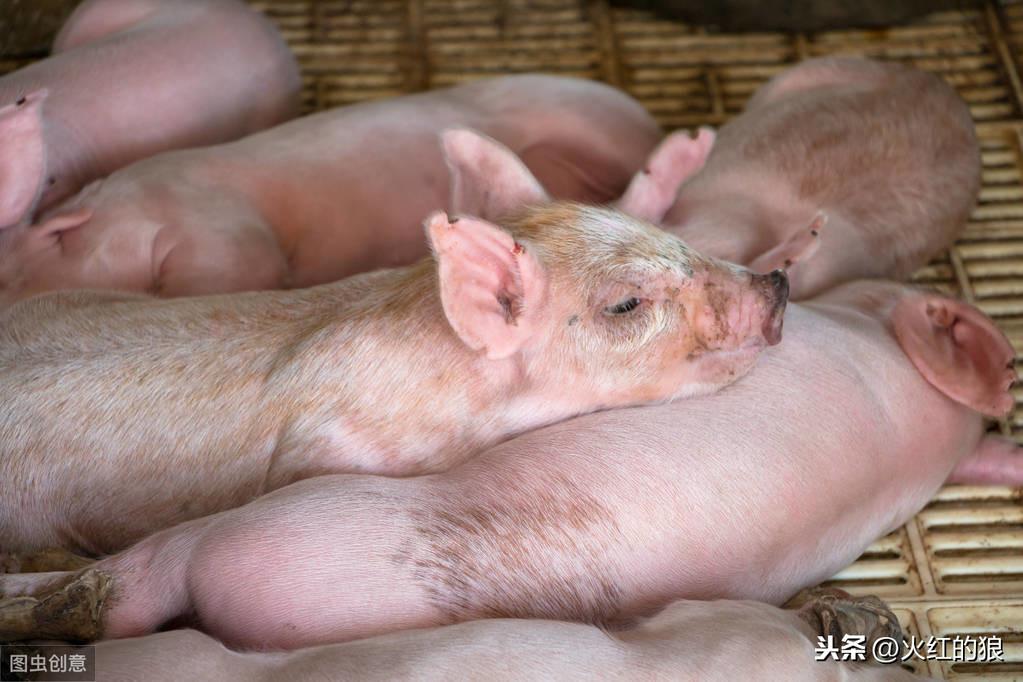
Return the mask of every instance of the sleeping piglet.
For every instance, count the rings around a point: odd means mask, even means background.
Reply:
[[[965,303],[891,282],[859,281],[836,288],[810,303],[788,306],[785,342],[768,350],[747,377],[721,392],[680,403],[604,411],[525,433],[445,473],[404,479],[360,475],[323,476],[298,482],[239,507],[160,532],[81,571],[0,575],[0,629],[9,637],[112,638],[143,635],[188,613],[208,633],[234,646],[294,648],[370,636],[401,629],[497,617],[566,619],[611,624],[649,613],[675,599],[754,599],[780,604],[802,588],[826,579],[858,557],[874,539],[904,524],[949,478],[966,483],[993,461],[1002,483],[1023,484],[1023,466],[1015,444],[984,433],[983,415],[1002,416],[1012,407],[1013,349],[991,320]],[[27,518],[45,513],[35,495],[22,501]]]
[[[0,548],[11,549],[62,545],[97,552],[119,548],[161,527],[237,505],[298,479],[335,471],[407,476],[444,470],[507,436],[583,412],[709,393],[743,376],[764,346],[779,342],[788,285],[782,272],[756,276],[742,268],[700,256],[671,234],[610,209],[549,201],[542,187],[520,161],[494,141],[463,128],[444,135],[460,218],[434,212],[425,225],[435,255],[407,268],[379,271],[304,290],[162,300],[118,293],[76,292],[36,297],[12,306],[0,319]],[[474,216],[501,215],[500,225]]]
[[[434,680],[471,679],[506,680],[648,680],[652,679],[733,682],[738,679],[782,679],[788,682],[833,680],[897,682],[920,679],[896,665],[884,666],[814,660],[818,636],[832,635],[839,642],[845,635],[863,637],[866,651],[881,637],[901,637],[898,621],[878,598],[826,594],[814,594],[797,609],[784,609],[749,601],[676,601],[655,615],[621,631],[608,631],[589,624],[520,619],[488,619],[429,629],[412,630],[351,642],[310,648],[292,652],[238,652],[195,630],[176,630],[139,638],[105,641],[96,646],[96,677],[107,682],[156,682],[215,678],[223,682],[270,682],[283,679]]]
[[[430,211],[448,207],[451,191],[437,135],[446,128],[473,127],[513,149],[555,198],[600,203],[617,198],[661,138],[659,127],[635,100],[603,84],[571,78],[525,75],[491,79],[445,89],[320,112],[230,144],[165,153],[126,167],[40,215],[32,226],[19,232],[0,253],[0,301],[8,303],[39,292],[77,288],[104,288],[172,296],[314,286],[370,269],[411,264],[428,252],[419,224]]]
[[[297,64],[275,26],[240,0],[88,0],[77,7],[56,38],[52,56],[0,78],[0,231],[0,253],[10,248],[15,235],[23,232],[37,210],[47,209],[93,181],[129,163],[169,149],[226,142],[287,120],[298,113],[300,82]]]
[[[714,133],[704,128],[694,140],[680,132],[666,138],[618,204],[622,209],[661,224],[703,252],[765,272],[784,267],[790,276],[792,300],[803,300],[844,281],[864,277],[905,278],[951,244],[966,223],[980,185],[980,155],[969,110],[953,89],[938,77],[901,65],[847,57],[810,59],[780,74],[757,91],[743,113]],[[828,238],[815,239],[822,226]]]

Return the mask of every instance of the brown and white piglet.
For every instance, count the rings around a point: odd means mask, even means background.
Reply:
[[[407,476],[444,470],[510,435],[583,412],[710,393],[747,373],[761,349],[779,341],[788,285],[783,274],[755,275],[742,268],[700,256],[667,232],[610,209],[548,201],[539,183],[508,149],[469,130],[453,130],[444,136],[459,203],[476,215],[501,215],[500,225],[469,215],[432,214],[425,225],[435,255],[407,268],[379,271],[311,289],[170,300],[111,293],[58,293],[24,301],[0,316],[0,548],[9,549],[62,545],[97,552],[119,548],[159,528],[240,504],[293,481],[324,473],[353,472]]]

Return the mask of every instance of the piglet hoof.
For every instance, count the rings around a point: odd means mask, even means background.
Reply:
[[[864,636],[865,651],[871,653],[875,641],[881,638],[892,638],[900,643],[904,640],[900,623],[884,602],[875,596],[855,597],[840,589],[819,587],[805,590],[792,599],[785,607],[797,610],[798,615],[822,636],[832,636],[835,642],[841,643],[845,635]]]
[[[22,553],[0,553],[0,574],[7,573],[30,573],[68,571],[78,571],[91,565],[94,560],[79,556],[59,548],[52,548],[34,552]]]
[[[102,612],[111,584],[110,576],[94,570],[88,570],[72,579],[59,589],[42,598],[24,596],[0,600],[0,643],[29,640],[60,640],[74,642],[87,642],[99,639],[102,633]]]

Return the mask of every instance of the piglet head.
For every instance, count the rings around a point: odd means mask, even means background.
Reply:
[[[1012,410],[1015,402],[1009,390],[1017,378],[1013,364],[1015,353],[1005,336],[986,315],[971,305],[936,294],[913,291],[899,299],[892,310],[892,325],[900,346],[923,377],[936,388],[953,400],[987,416],[1002,417]]]
[[[40,90],[21,97],[15,101],[0,107],[0,229],[16,225],[26,220],[42,194],[46,164],[41,110],[48,91]]]
[[[787,298],[787,280],[781,271],[763,275],[697,254],[677,238],[644,221],[613,209],[550,201],[517,157],[497,143],[467,131],[458,131],[458,139],[445,138],[450,163],[456,176],[455,204],[472,196],[473,216],[433,214],[426,227],[437,261],[441,299],[448,322],[465,344],[493,360],[518,359],[531,383],[544,386],[544,394],[586,408],[642,403],[711,392],[748,372],[760,350],[780,340],[782,316]],[[498,223],[478,215],[500,216]]]
[[[551,204],[526,211],[508,224],[513,234],[526,250],[537,253],[548,280],[539,356],[542,369],[538,374],[598,398],[604,406],[650,402],[713,392],[748,372],[761,349],[779,342],[788,286],[783,272],[763,275],[698,254],[677,238],[645,222],[612,209],[566,204]]]

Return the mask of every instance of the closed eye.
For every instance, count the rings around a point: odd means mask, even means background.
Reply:
[[[631,297],[613,306],[604,307],[604,313],[611,315],[619,315],[627,313],[637,308],[641,302],[639,298]]]

